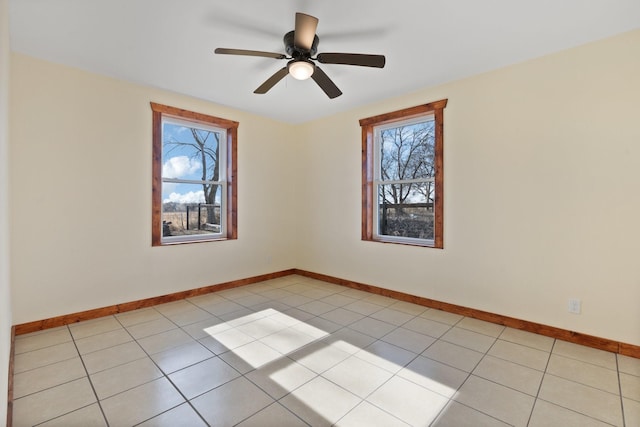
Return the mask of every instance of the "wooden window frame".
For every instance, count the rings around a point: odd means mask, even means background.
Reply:
[[[443,160],[444,156],[443,147],[444,142],[443,135],[443,111],[447,104],[447,99],[433,102],[371,117],[359,120],[362,132],[362,241],[372,241],[438,248],[444,248],[443,232],[444,228],[443,207],[444,203],[443,184],[444,175],[443,168]],[[434,210],[434,238],[433,242],[417,239],[408,239],[404,241],[389,241],[376,237],[374,219],[374,210],[377,206],[374,181],[374,149],[375,145],[374,136],[374,131],[376,127],[392,123],[413,119],[425,115],[433,115],[435,122],[435,187]]]
[[[153,128],[152,133],[153,154],[152,163],[152,246],[161,246],[237,239],[237,136],[238,122],[151,102]],[[162,122],[163,116],[192,122],[196,125],[204,124],[221,128],[226,130],[226,189],[226,220],[224,236],[208,239],[204,238],[177,242],[163,242],[162,236]]]

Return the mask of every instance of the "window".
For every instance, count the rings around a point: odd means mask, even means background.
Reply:
[[[362,131],[363,178],[362,199],[362,240],[389,242],[443,248],[443,111],[447,103],[446,99],[431,103],[360,120]]]
[[[153,141],[152,246],[237,238],[237,197],[236,192],[237,122],[154,103],[150,103],[153,113]]]

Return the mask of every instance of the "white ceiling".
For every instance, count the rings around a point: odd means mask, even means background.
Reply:
[[[10,43],[14,51],[110,76],[186,94],[289,123],[300,123],[422,88],[465,77],[635,29],[640,28],[640,0],[397,0],[235,0],[10,0]],[[388,65],[383,69],[324,64],[322,68],[345,94],[331,101],[312,80],[298,81],[288,76],[264,95],[253,94],[253,90],[287,62],[282,60],[213,54],[215,47],[259,50],[284,53],[283,35],[294,28],[294,12],[303,12],[320,18],[317,33],[320,39],[318,52],[338,52],[384,54]]]

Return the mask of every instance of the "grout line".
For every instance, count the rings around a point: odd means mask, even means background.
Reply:
[[[8,375],[7,405],[6,422],[6,427],[12,427],[13,419],[13,410],[14,390],[13,392],[14,384],[14,374],[15,352],[15,342],[16,338],[15,331],[15,326],[12,326],[10,333],[10,350],[9,354]]]
[[[622,390],[622,383],[620,374],[619,357],[620,356],[616,355],[616,368],[618,381],[618,385],[620,398],[620,403],[621,413],[622,417],[623,427],[626,426],[625,414],[624,407],[624,400]]]

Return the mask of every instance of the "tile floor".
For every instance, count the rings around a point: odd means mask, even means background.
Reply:
[[[14,426],[172,426],[385,426],[640,426],[640,360],[601,351],[299,276],[287,277],[17,337],[15,345]]]

